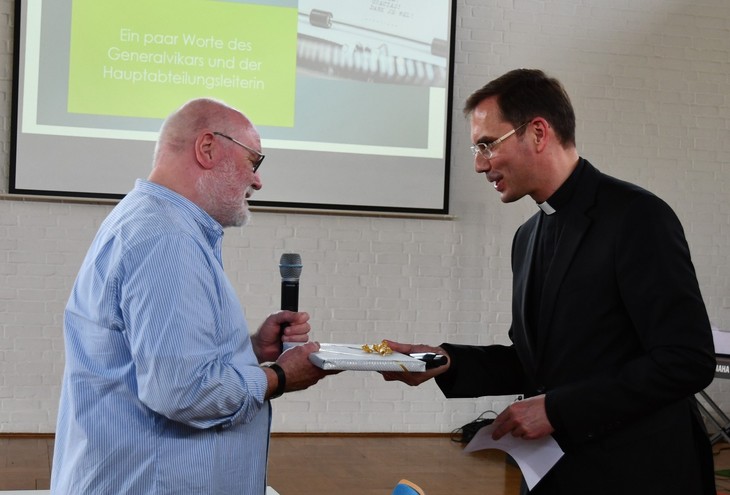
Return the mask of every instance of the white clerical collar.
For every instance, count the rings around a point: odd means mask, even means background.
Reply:
[[[556,211],[546,200],[545,202],[541,203],[538,204],[539,208],[547,215],[551,215],[557,212]]]

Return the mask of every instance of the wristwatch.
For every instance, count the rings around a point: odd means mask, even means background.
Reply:
[[[279,397],[284,393],[286,385],[286,376],[284,371],[281,366],[276,363],[272,363],[267,366],[273,370],[276,374],[278,382],[277,387],[273,394],[269,398],[270,401]]]

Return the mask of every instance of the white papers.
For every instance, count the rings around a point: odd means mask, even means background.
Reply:
[[[713,338],[715,349],[715,354],[730,355],[730,331],[722,330],[713,327],[712,330]]]
[[[348,370],[371,371],[401,371],[420,372],[425,371],[425,362],[404,354],[396,352],[388,355],[381,355],[377,353],[368,353],[362,350],[362,346],[354,344],[336,344],[322,343],[318,352],[310,354],[309,358],[312,363],[325,370]]]
[[[498,449],[506,452],[516,461],[530,490],[537,484],[558,461],[564,455],[562,450],[552,436],[548,436],[535,440],[525,440],[508,434],[496,441],[491,438],[492,431],[495,427],[491,424],[480,428],[464,449],[466,453],[487,449]]]

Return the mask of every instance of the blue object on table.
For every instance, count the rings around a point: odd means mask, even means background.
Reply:
[[[413,483],[407,480],[403,479],[396,485],[391,495],[425,495],[424,491],[419,487]]]

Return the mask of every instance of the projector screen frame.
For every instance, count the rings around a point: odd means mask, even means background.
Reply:
[[[448,41],[443,49],[447,51],[443,122],[439,123],[442,132],[440,188],[434,200],[434,188],[426,189],[422,196],[428,196],[428,202],[423,205],[392,204],[387,201],[362,202],[348,202],[346,198],[337,202],[321,201],[315,189],[310,196],[298,196],[292,199],[267,199],[263,194],[270,178],[265,164],[261,171],[264,190],[249,202],[252,207],[270,208],[277,211],[298,210],[388,213],[423,215],[448,215],[452,100],[453,88],[456,0],[448,0]],[[68,187],[28,186],[21,180],[22,164],[18,154],[24,152],[20,142],[25,93],[24,54],[26,43],[27,20],[23,16],[25,4],[35,0],[15,0],[15,25],[13,59],[13,99],[12,103],[9,182],[9,194],[49,198],[120,200],[134,186],[130,180],[124,191],[114,192]],[[300,177],[290,170],[283,178],[278,176],[278,181],[292,181],[292,192],[306,192],[310,189],[308,181],[317,183],[331,179],[319,162],[314,164],[311,171],[307,171],[307,163],[302,163]],[[257,125],[261,132],[263,146],[272,170],[284,163],[292,163],[307,153],[292,149],[273,148],[266,145],[268,127]],[[351,172],[358,174],[371,174],[366,178],[375,184],[391,180],[392,175],[388,173],[369,172],[366,167],[357,167]],[[397,170],[404,163],[411,162],[409,170],[419,170],[419,157],[397,157],[390,159],[393,164],[387,171]],[[56,140],[64,139],[64,146],[69,148],[82,159],[85,148],[72,138],[55,136]],[[108,138],[111,148],[107,156],[124,156],[127,145]],[[149,140],[142,146],[147,148],[147,168],[152,159],[151,148],[152,144]],[[413,183],[404,183],[401,190],[420,186],[415,178]],[[69,171],[83,177],[83,165]],[[358,184],[365,182],[366,175],[361,178],[355,174],[353,181]],[[351,178],[339,177],[342,185]],[[339,163],[344,163],[347,155],[343,154]],[[411,172],[406,177],[419,175]],[[49,169],[53,165],[49,157]],[[109,170],[112,175],[117,171]],[[113,176],[111,180],[120,180]]]

